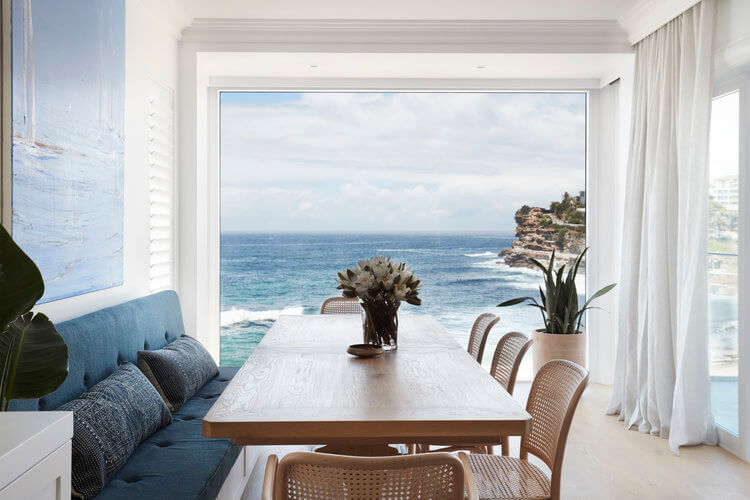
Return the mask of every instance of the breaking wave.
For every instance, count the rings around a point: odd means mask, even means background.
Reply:
[[[302,315],[305,309],[301,306],[296,307],[289,307],[280,309],[257,311],[249,311],[251,310],[233,308],[226,311],[222,311],[220,321],[222,327],[229,326],[240,323],[245,323],[265,321],[274,321],[278,319],[280,315]]]

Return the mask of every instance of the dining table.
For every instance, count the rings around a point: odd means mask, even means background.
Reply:
[[[204,417],[202,425],[203,435],[210,438],[231,438],[236,445],[324,445],[321,451],[357,455],[393,454],[391,444],[481,445],[500,442],[501,436],[520,436],[530,432],[532,422],[529,414],[431,315],[403,314],[399,316],[398,347],[377,357],[360,359],[347,353],[348,345],[362,342],[362,322],[359,315],[350,314],[280,316]]]

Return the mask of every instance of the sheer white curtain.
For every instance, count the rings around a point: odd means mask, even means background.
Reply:
[[[712,45],[715,11],[715,0],[704,0],[637,44],[629,167],[627,178],[617,352],[613,396],[608,411],[641,431],[669,438],[670,449],[677,454],[681,445],[706,443],[715,444],[717,440],[711,409],[708,367],[708,319],[706,262],[708,202],[708,150],[712,72]]]

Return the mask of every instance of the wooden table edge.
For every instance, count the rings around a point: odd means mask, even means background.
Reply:
[[[484,443],[495,440],[499,436],[521,436],[530,433],[532,422],[531,417],[524,419],[501,421],[494,420],[468,421],[445,420],[437,421],[353,421],[349,422],[335,421],[306,421],[302,422],[290,421],[244,422],[214,422],[204,419],[202,423],[202,434],[208,438],[232,438],[236,444],[251,445],[341,443],[387,443],[408,442],[423,443],[440,441],[442,443]],[[332,435],[331,429],[336,429],[335,436]],[[420,429],[416,433],[414,427]]]

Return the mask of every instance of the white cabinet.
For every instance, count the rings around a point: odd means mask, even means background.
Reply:
[[[71,478],[71,441],[73,434],[73,414],[69,412],[0,412],[0,500],[32,499],[47,500],[66,500],[70,498]]]

